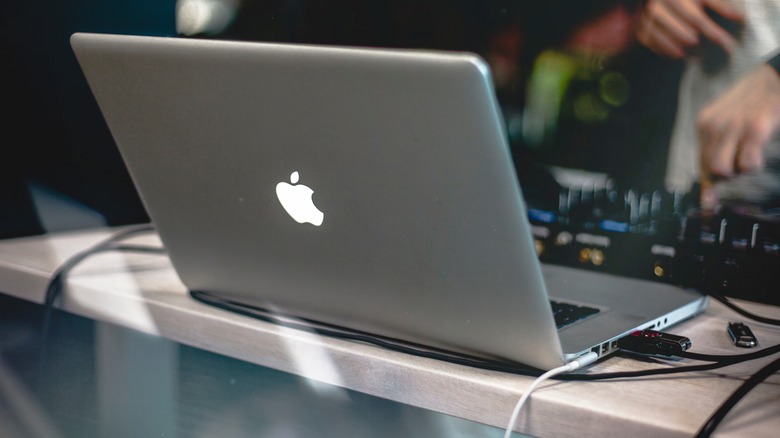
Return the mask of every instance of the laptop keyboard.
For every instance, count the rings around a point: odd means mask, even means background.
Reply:
[[[585,306],[581,306],[568,303],[564,303],[550,300],[552,306],[555,322],[558,329],[560,329],[568,325],[594,314],[598,313],[600,309]]]

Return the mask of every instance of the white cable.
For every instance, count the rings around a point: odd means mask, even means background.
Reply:
[[[565,365],[548,371],[537,378],[529,387],[525,392],[516,405],[511,416],[505,431],[504,438],[510,438],[516,422],[523,406],[529,398],[532,392],[544,381],[559,374],[573,371],[590,364],[594,362],[598,359],[598,354],[594,352],[590,352],[570,362]]]

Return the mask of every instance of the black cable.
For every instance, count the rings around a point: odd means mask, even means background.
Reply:
[[[109,246],[122,239],[138,234],[155,230],[151,224],[142,224],[115,233],[87,249],[77,253],[70,257],[55,270],[49,282],[44,299],[44,306],[47,307],[53,305],[59,292],[56,288],[66,274],[85,259],[94,254],[101,251],[109,250]]]
[[[652,369],[636,371],[589,374],[570,374],[558,376],[559,380],[576,381],[593,381],[619,379],[625,379],[655,376],[678,374],[693,372],[708,371],[723,368],[745,362],[730,362],[717,362],[705,364]]]
[[[381,337],[371,334],[300,318],[294,318],[301,322],[291,321],[287,315],[277,315],[266,309],[237,303],[199,291],[191,291],[191,296],[197,300],[222,309],[252,317],[256,319],[284,327],[314,333],[333,338],[364,343],[395,351],[422,357],[488,370],[531,376],[540,376],[544,371],[531,367],[515,363],[485,360],[463,354],[450,352],[394,339]]]
[[[70,257],[56,269],[49,281],[45,294],[40,349],[39,376],[44,376],[48,362],[48,341],[55,302],[63,290],[65,277],[74,267],[87,258],[97,253],[116,250],[123,251],[149,253],[165,253],[164,248],[143,245],[125,244],[117,243],[122,239],[155,230],[151,224],[144,224],[136,226],[132,226],[111,235],[93,246]],[[43,380],[39,380],[40,390],[45,392],[48,388],[43,384]]]
[[[742,384],[716,411],[696,434],[696,438],[705,438],[710,437],[713,432],[726,416],[731,409],[754,388],[760,383],[776,372],[780,371],[780,359],[777,359],[761,369]]]
[[[714,362],[742,362],[765,357],[780,352],[780,345],[775,345],[754,352],[734,355],[713,355],[689,352],[683,352],[675,353],[675,356],[689,359]]]
[[[144,224],[133,226],[115,233],[89,248],[70,257],[55,270],[47,286],[44,299],[43,333],[44,339],[50,328],[52,314],[55,303],[61,292],[64,278],[71,270],[85,259],[97,253],[108,251],[117,250],[116,242],[122,239],[135,235],[153,231],[154,227],[150,224]],[[141,250],[140,247],[135,250],[142,252],[149,252],[146,250]],[[128,250],[133,250],[128,247]]]
[[[102,252],[114,251],[144,253],[149,254],[166,254],[165,248],[140,245],[116,244],[107,244],[97,248],[93,248],[89,253],[83,254],[79,254],[79,257],[69,260],[76,263],[68,263],[53,276],[48,285],[44,305],[43,332],[44,334],[48,333],[51,317],[54,307],[54,303],[61,293],[64,285],[64,279],[68,272],[80,262],[88,257],[96,254]]]
[[[726,297],[722,295],[716,294],[709,294],[712,298],[720,302],[734,311],[741,315],[756,321],[775,326],[780,326],[780,320],[766,317],[754,314],[742,308],[735,304]]]
[[[490,371],[497,371],[520,375],[537,377],[545,371],[519,364],[488,360],[413,345],[405,342],[340,328],[302,319],[298,322],[289,321],[264,309],[231,302],[204,292],[192,291],[191,295],[198,300],[217,307],[289,328],[312,332],[325,336],[361,342],[421,357],[453,363]],[[713,370],[726,367],[773,354],[780,350],[780,346],[776,346],[745,355],[723,356],[724,359],[713,363],[676,367],[659,368],[637,371],[590,374],[567,374],[555,376],[553,379],[573,381],[593,381],[644,377]],[[712,361],[717,356],[706,355],[708,359],[698,359]]]

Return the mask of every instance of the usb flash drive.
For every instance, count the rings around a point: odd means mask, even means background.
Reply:
[[[742,323],[732,323],[734,322],[728,324],[727,332],[736,346],[744,348],[752,348],[757,346],[758,342],[749,327]]]
[[[685,337],[652,330],[640,330],[622,338],[618,342],[619,348],[644,354],[655,354],[669,356],[688,350],[691,346],[691,342],[689,338]]]

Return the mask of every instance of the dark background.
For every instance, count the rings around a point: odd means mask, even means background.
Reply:
[[[116,225],[149,221],[70,49],[68,39],[74,31],[108,32],[147,35],[176,35],[176,0],[68,0],[7,1],[0,16],[0,51],[4,58],[0,81],[5,109],[1,124],[5,137],[0,164],[0,239],[103,224]],[[187,35],[186,37],[474,51],[502,70],[497,91],[506,115],[522,114],[525,97],[525,85],[536,57],[544,49],[570,50],[572,34],[620,8],[634,15],[638,1],[629,0],[548,0],[543,2],[519,0],[278,0],[258,1],[244,0],[230,23],[217,32]],[[629,100],[598,123],[579,121],[566,110],[570,102],[564,100],[558,135],[540,148],[528,148],[521,138],[512,138],[513,153],[521,176],[532,175],[527,166],[545,162],[606,172],[626,186],[661,187],[680,67],[678,63],[660,60],[632,43],[600,58],[599,68],[620,72],[632,86]],[[579,83],[580,89],[593,85],[586,80]],[[596,51],[585,56],[599,57]]]
[[[171,0],[75,0],[71,1],[33,0],[4,2],[0,28],[0,52],[4,58],[0,82],[5,109],[2,124],[4,143],[0,160],[0,238],[43,233],[44,227],[30,193],[30,184],[43,185],[64,199],[81,204],[104,217],[106,224],[136,223],[148,220],[101,115],[69,47],[69,36],[76,30],[157,35],[175,35],[175,2]],[[62,228],[80,227],[82,223],[65,221]]]

